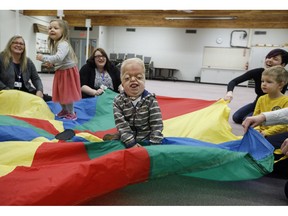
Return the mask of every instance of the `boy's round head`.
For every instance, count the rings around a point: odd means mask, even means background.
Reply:
[[[268,68],[263,71],[262,76],[268,76],[274,79],[277,83],[281,84],[282,82],[283,86],[287,84],[288,80],[288,73],[285,69],[285,68],[279,65],[278,65],[276,66],[275,66]]]
[[[124,61],[121,66],[121,79],[122,85],[126,94],[130,97],[138,98],[143,92],[145,88],[145,67],[144,63],[141,59],[137,58],[131,58]]]

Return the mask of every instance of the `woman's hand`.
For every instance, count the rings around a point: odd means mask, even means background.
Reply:
[[[281,150],[284,155],[288,156],[288,138],[286,139],[285,139],[280,148],[281,148]]]
[[[231,102],[233,98],[233,92],[232,91],[228,91],[224,97],[223,99],[226,101],[230,101]]]
[[[101,89],[95,90],[94,91],[94,96],[98,96],[102,94],[104,91],[104,90],[100,88]]]
[[[38,96],[42,98],[43,98],[43,93],[41,91],[37,91],[36,94],[36,96]]]
[[[260,114],[256,116],[247,117],[243,122],[242,125],[244,129],[244,132],[245,134],[250,126],[252,127],[255,127],[259,125],[265,121],[266,119],[265,115],[261,114]]]

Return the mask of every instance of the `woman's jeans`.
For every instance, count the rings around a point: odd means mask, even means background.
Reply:
[[[276,149],[280,148],[285,139],[288,138],[288,132],[285,132],[283,133],[270,136],[267,136],[266,138],[275,148]]]
[[[232,117],[233,121],[238,124],[242,124],[243,121],[246,117],[251,116],[252,116],[256,105],[256,101],[253,101],[255,102],[246,105],[242,107],[235,112]]]

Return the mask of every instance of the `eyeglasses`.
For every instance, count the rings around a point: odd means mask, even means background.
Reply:
[[[95,59],[106,58],[105,56],[101,55],[98,55],[94,56]]]
[[[25,44],[21,42],[12,42],[12,44],[20,45],[21,46],[25,46]]]

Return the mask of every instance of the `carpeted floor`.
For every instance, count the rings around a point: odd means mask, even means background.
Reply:
[[[284,193],[284,187],[287,180],[278,178],[274,178],[266,176],[256,180],[232,182],[223,182],[200,179],[176,175],[154,180],[148,182],[132,185],[126,187],[83,203],[83,205],[108,206],[203,206],[272,206],[287,205],[288,203]],[[167,81],[146,80],[146,90],[156,93],[156,95],[189,98],[194,98],[208,100],[217,100],[223,97],[226,92],[226,86],[196,83]],[[234,91],[234,98],[229,105],[231,112],[229,120],[234,134],[239,135],[243,135],[243,130],[241,126],[234,123],[231,119],[231,115],[240,107],[254,100],[255,96],[254,89],[246,87],[236,87]],[[44,89],[45,93],[51,94],[53,74],[40,74],[43,81]]]
[[[124,188],[86,202],[82,205],[121,206],[205,206],[283,206],[288,204],[287,200],[284,193],[284,186],[287,180],[265,177],[255,180],[231,182],[221,182],[175,175],[138,184],[128,186]]]

